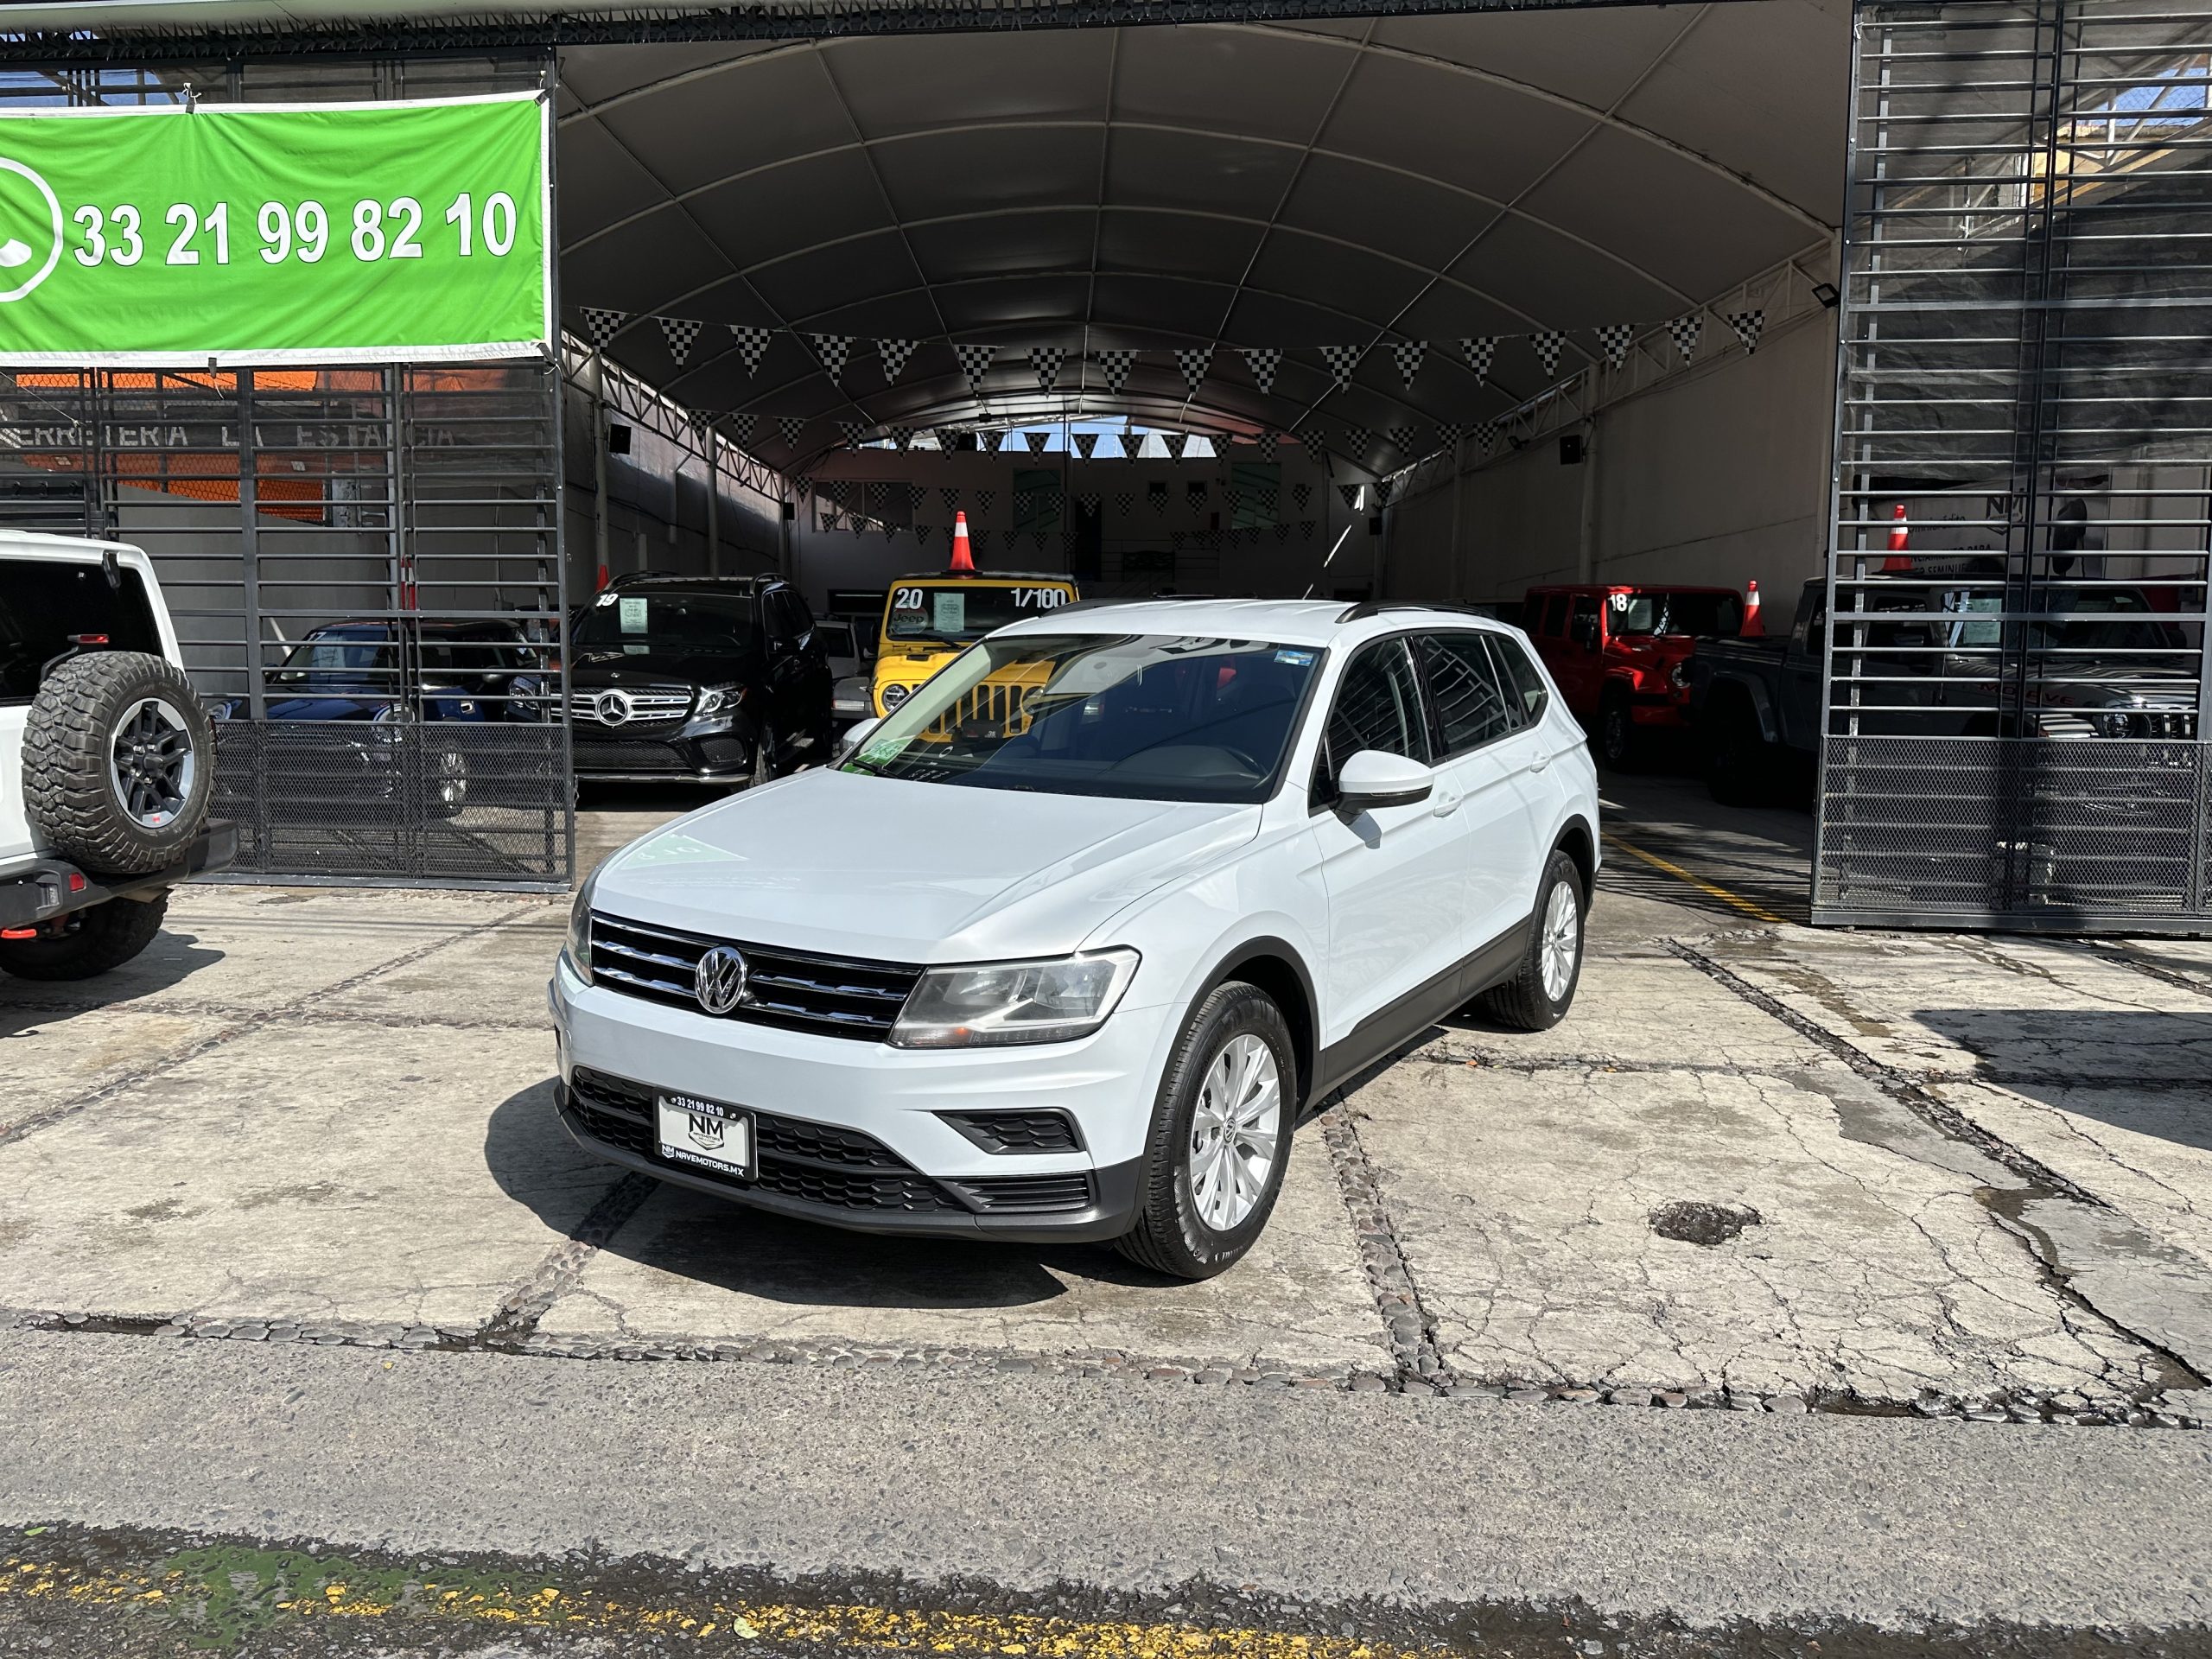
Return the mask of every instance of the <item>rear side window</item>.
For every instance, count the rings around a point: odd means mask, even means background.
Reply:
[[[76,649],[70,636],[105,636],[105,645],[86,644],[86,649],[111,649],[162,655],[162,648],[141,578],[127,567],[118,569],[118,586],[112,587],[99,563],[0,558],[0,702],[24,702],[35,696],[46,664]]]
[[[1313,795],[1316,803],[1334,799],[1336,767],[1361,750],[1372,749],[1426,761],[1429,759],[1425,721],[1414,669],[1404,639],[1393,639],[1371,645],[1353,659],[1337,690],[1316,771]]]
[[[1419,643],[1430,694],[1437,715],[1446,755],[1457,755],[1505,735],[1518,723],[1512,716],[1508,696],[1479,633],[1423,636]]]
[[[1549,695],[1545,682],[1522,647],[1516,640],[1501,633],[1484,636],[1498,665],[1502,683],[1507,687],[1513,706],[1516,728],[1535,724],[1541,716]]]
[[[1580,641],[1595,645],[1599,638],[1597,625],[1599,611],[1597,596],[1586,594],[1573,596],[1569,633]]]
[[[1539,632],[1548,637],[1560,637],[1565,633],[1567,599],[1565,594],[1554,594],[1547,597],[1543,602]]]

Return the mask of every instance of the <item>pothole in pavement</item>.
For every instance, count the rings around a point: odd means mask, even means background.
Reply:
[[[1761,1224],[1763,1218],[1756,1209],[1678,1198],[1665,1204],[1650,1214],[1651,1230],[1661,1237],[1701,1246],[1716,1246],[1738,1237],[1747,1226]]]

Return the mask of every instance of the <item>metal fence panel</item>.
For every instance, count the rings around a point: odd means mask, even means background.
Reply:
[[[2207,572],[2212,512],[2212,7],[2143,7],[2131,0],[1956,0],[1953,4],[1859,8],[1839,394],[1835,527],[1822,616],[1828,658],[1814,919],[1834,924],[2201,931],[2212,923],[2206,878]]]
[[[240,874],[289,879],[565,887],[573,872],[575,833],[562,640],[567,599],[560,548],[560,381],[554,364],[99,372],[0,371],[0,524],[114,537],[144,548],[156,563],[194,684],[218,717],[219,810],[241,824]],[[541,58],[458,63],[251,60],[206,70],[110,68],[18,78],[0,99],[79,105],[174,100],[188,80],[203,101],[335,99],[506,90],[540,84],[550,66]]]

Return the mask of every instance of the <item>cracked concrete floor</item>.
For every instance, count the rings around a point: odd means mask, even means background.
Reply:
[[[1522,1036],[1461,1017],[1349,1099],[1355,1172],[1317,1133],[1302,1136],[1275,1224],[1248,1262],[1207,1287],[1160,1285],[1095,1248],[919,1247],[771,1221],[666,1188],[574,1243],[616,1178],[575,1152],[550,1119],[542,982],[561,933],[559,905],[505,896],[200,888],[179,895],[158,945],[111,980],[76,988],[0,983],[0,1307],[155,1320],[195,1316],[479,1331],[527,1306],[536,1335],[573,1349],[764,1339],[798,1346],[1195,1360],[1342,1376],[1444,1367],[1459,1380],[1853,1396],[1877,1403],[2020,1393],[2063,1400],[2195,1387],[2212,1362],[2212,1127],[2200,1080],[2212,1042],[2212,947],[1812,933],[1682,885],[1620,849],[1611,856],[1577,1011],[1554,1032]],[[1783,915],[1807,825],[1782,813],[1717,819],[1687,785],[1616,785],[1615,835]],[[1679,1200],[1758,1212],[1735,1236],[1696,1244],[1654,1231],[1653,1212]]]

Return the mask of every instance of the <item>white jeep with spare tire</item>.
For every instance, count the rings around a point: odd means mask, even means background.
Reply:
[[[48,535],[0,531],[0,971],[34,980],[77,980],[105,972],[134,958],[158,933],[170,887],[236,857],[235,828],[207,821],[216,767],[212,726],[181,666],[177,639],[149,560],[136,547]]]

